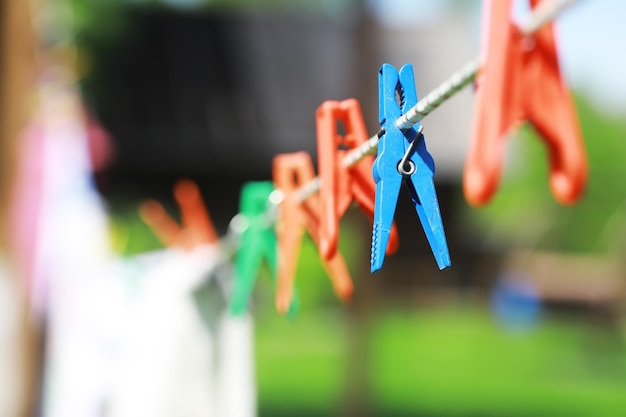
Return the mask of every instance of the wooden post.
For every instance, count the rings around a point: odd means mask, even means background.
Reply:
[[[33,2],[26,0],[0,0],[0,290],[6,302],[1,307],[0,325],[12,343],[5,343],[0,352],[0,362],[4,365],[0,374],[0,388],[5,393],[1,397],[0,411],[1,415],[33,416],[36,402],[38,358],[37,330],[30,316],[22,283],[17,280],[18,274],[11,273],[12,265],[6,265],[12,258],[8,230],[8,210],[17,167],[19,143],[22,133],[26,126],[33,107],[33,89],[36,71],[36,40],[30,7]]]

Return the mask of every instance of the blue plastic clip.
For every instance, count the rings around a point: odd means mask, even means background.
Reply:
[[[373,176],[376,183],[376,190],[371,262],[371,273],[376,272],[382,267],[388,242],[402,182],[407,184],[419,218],[440,270],[450,267],[451,263],[433,179],[435,168],[433,159],[427,150],[419,122],[407,130],[400,130],[396,125],[397,118],[417,104],[417,95],[415,89],[412,65],[408,64],[401,68],[400,73],[391,65],[383,64],[379,71],[379,109],[380,125],[385,131],[379,140],[377,157],[373,166]]]

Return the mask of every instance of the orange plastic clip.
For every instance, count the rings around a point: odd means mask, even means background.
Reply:
[[[282,191],[284,198],[280,206],[276,227],[278,244],[278,283],[276,303],[277,310],[282,313],[286,312],[290,306],[293,295],[293,286],[302,238],[306,229],[316,245],[319,246],[319,196],[313,196],[303,202],[299,201],[296,191],[300,186],[314,179],[315,175],[313,165],[309,154],[305,152],[277,155],[273,162],[273,174],[275,186]],[[336,252],[334,256],[327,260],[322,259],[322,263],[332,281],[335,293],[343,300],[351,299],[353,289],[353,285],[345,262],[340,253]]]
[[[366,157],[351,167],[345,167],[343,160],[349,151],[361,145],[369,139],[359,102],[355,98],[342,101],[326,101],[316,110],[316,123],[320,184],[321,210],[320,215],[320,252],[325,259],[329,259],[336,253],[339,233],[339,220],[345,213],[352,202],[356,201],[364,213],[373,221],[376,186],[372,175],[373,155]],[[398,246],[398,236],[395,224],[392,228],[389,243],[386,249],[387,254],[395,253]],[[345,136],[338,135],[337,121],[344,123]]]
[[[478,84],[471,142],[464,174],[464,192],[469,204],[482,205],[488,202],[496,191],[501,175],[505,135],[520,122],[527,119],[543,138],[547,145],[550,163],[550,184],[553,195],[561,204],[572,204],[580,197],[585,187],[587,175],[587,162],[585,150],[572,99],[561,77],[552,25],[548,23],[531,35],[525,35],[510,21],[511,0],[494,0],[486,2],[484,7],[490,7],[487,53]],[[531,0],[531,4],[534,8],[540,1]]]
[[[143,220],[166,246],[180,246],[189,250],[199,245],[216,243],[219,238],[202,198],[199,188],[193,181],[185,179],[177,182],[174,187],[174,195],[181,212],[182,227],[171,218],[161,204],[155,200],[148,200],[140,205],[140,215]]]

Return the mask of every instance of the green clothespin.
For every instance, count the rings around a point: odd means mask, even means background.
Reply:
[[[275,285],[277,270],[277,241],[274,226],[274,222],[269,211],[271,207],[270,196],[274,190],[273,182],[266,181],[264,182],[250,182],[244,185],[241,195],[240,206],[240,214],[245,224],[244,229],[240,237],[235,262],[235,278],[229,306],[230,313],[234,315],[240,315],[245,313],[263,260],[267,262]],[[294,300],[288,313],[293,314],[297,308],[297,298],[294,294]]]

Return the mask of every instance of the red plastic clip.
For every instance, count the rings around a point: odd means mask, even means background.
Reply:
[[[273,162],[273,174],[275,186],[283,193],[284,198],[280,206],[276,228],[278,243],[278,281],[276,303],[277,310],[282,313],[286,312],[290,306],[293,295],[293,286],[302,238],[306,229],[315,243],[319,248],[319,196],[313,196],[302,202],[298,200],[297,189],[304,184],[314,179],[315,175],[313,165],[309,154],[305,152],[277,155]],[[334,256],[327,260],[322,259],[322,263],[332,281],[335,293],[343,300],[351,299],[353,289],[353,284],[344,260],[340,253],[336,252]]]
[[[486,60],[481,70],[478,85],[471,143],[464,173],[464,192],[469,204],[482,205],[488,202],[496,191],[501,175],[505,135],[520,122],[529,120],[548,146],[550,164],[550,185],[554,196],[561,204],[572,204],[580,197],[585,187],[587,175],[587,162],[585,150],[572,99],[561,77],[552,25],[548,23],[531,35],[525,35],[510,21],[511,0],[494,0],[486,2],[484,7],[490,7],[490,14]],[[532,0],[533,9],[541,0]]]
[[[143,220],[166,246],[180,246],[189,250],[199,245],[216,243],[219,238],[202,198],[199,188],[193,181],[185,179],[177,182],[174,187],[174,195],[181,212],[182,227],[171,218],[161,204],[155,200],[148,200],[140,205],[140,215]]]
[[[368,141],[368,136],[360,105],[356,98],[342,101],[326,101],[316,110],[316,123],[320,184],[321,209],[320,216],[320,252],[325,259],[330,259],[336,252],[338,243],[339,221],[354,200],[364,213],[373,221],[376,186],[372,176],[373,155],[366,157],[351,167],[345,167],[343,160],[349,151]],[[398,236],[395,224],[392,228],[389,243],[386,249],[387,254],[395,253],[398,246]],[[340,120],[344,124],[345,136],[338,135],[337,124]]]

